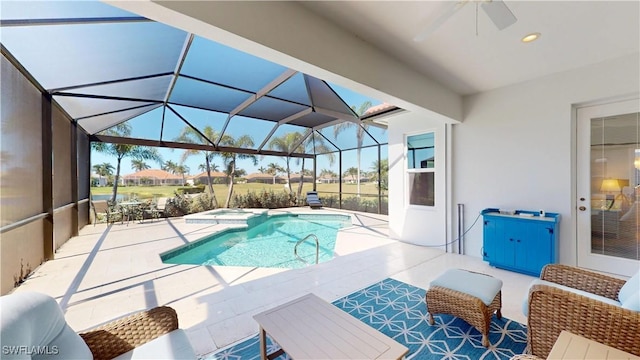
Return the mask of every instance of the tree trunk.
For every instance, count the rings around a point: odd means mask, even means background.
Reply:
[[[297,195],[298,203],[301,203],[301,196],[304,180],[304,172],[305,160],[303,157],[302,159],[301,174],[298,188]]]
[[[208,156],[205,157],[206,161],[206,165],[207,177],[208,186],[211,196],[211,201],[210,206],[212,206],[217,209],[218,205],[217,201],[212,185],[211,172],[209,158]]]
[[[229,176],[229,186],[228,193],[225,205],[225,208],[229,208],[230,202],[232,196],[234,183],[233,179],[235,171],[235,162],[234,160],[231,164],[231,169]]]
[[[117,197],[117,191],[120,174],[121,164],[122,157],[118,157],[117,160],[117,167],[116,174],[113,187],[113,192],[111,202],[115,204]]]
[[[288,188],[290,195],[292,192],[291,183],[290,164],[290,159],[291,158],[287,157],[286,164],[287,178],[287,182]]]

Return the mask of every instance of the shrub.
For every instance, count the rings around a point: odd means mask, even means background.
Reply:
[[[236,194],[232,197],[231,204],[232,207],[243,208],[269,208],[267,209],[282,208],[295,206],[295,197],[284,191],[276,193],[271,190],[267,191],[266,190],[257,192],[250,191],[245,194]]]
[[[195,186],[190,186],[180,187],[176,189],[176,192],[179,192],[183,194],[190,194],[203,193],[205,189],[205,185],[197,185]]]
[[[194,197],[193,197],[189,207],[189,213],[196,213],[214,209],[218,208],[218,204],[214,202],[213,196],[209,193],[203,193],[199,195]]]
[[[189,213],[189,210],[192,199],[186,196],[178,191],[175,192],[175,197],[167,199],[164,212],[167,217],[172,217],[183,216]]]
[[[320,196],[320,199],[325,207],[334,208],[342,208],[340,209],[372,213],[378,213],[378,198],[367,198],[363,197],[359,198],[354,196],[352,197],[343,197],[342,206],[340,207],[339,197],[335,194],[330,196]],[[388,214],[388,199],[383,196],[381,206],[381,214]]]

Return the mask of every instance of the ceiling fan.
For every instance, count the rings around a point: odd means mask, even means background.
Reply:
[[[477,36],[478,10],[479,5],[499,30],[503,30],[516,22],[517,18],[513,14],[506,4],[501,0],[459,0],[457,1],[448,2],[446,7],[443,11],[435,13],[426,20],[420,32],[414,37],[414,41],[419,42],[424,40],[446,22],[450,17],[467,4],[471,2],[475,3],[476,7],[476,34]]]

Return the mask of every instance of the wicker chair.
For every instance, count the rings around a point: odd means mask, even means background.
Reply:
[[[160,336],[171,332],[178,329],[178,319],[175,310],[169,307],[163,306],[140,312],[111,322],[83,333],[79,334],[85,342],[92,353],[95,360],[102,359],[112,359],[117,356],[123,354]]]
[[[562,329],[598,342],[640,356],[640,313],[580,295],[548,285],[537,284],[530,287],[528,302],[528,353],[546,359]],[[626,281],[608,276],[574,267],[564,265],[550,264],[543,268],[540,279],[608,298],[617,301],[619,291]]]
[[[47,353],[46,359],[112,359],[118,356],[129,359],[164,358],[195,359],[196,356],[184,330],[178,328],[178,320],[176,312],[170,307],[162,306],[121,318],[91,330],[78,334],[67,324],[61,308],[53,297],[42,293],[23,291],[0,297],[0,309],[2,313],[0,320],[1,343],[4,348],[25,348],[50,349],[52,353]],[[7,359],[19,359],[32,358],[29,354],[10,352],[5,354]]]

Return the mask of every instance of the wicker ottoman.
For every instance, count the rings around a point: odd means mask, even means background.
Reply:
[[[429,324],[434,325],[433,314],[448,314],[461,318],[474,327],[482,334],[482,345],[486,347],[490,345],[488,337],[491,317],[494,312],[499,320],[501,316],[501,291],[502,281],[488,275],[459,269],[450,269],[431,282],[430,287],[426,294],[426,303],[429,316]]]

